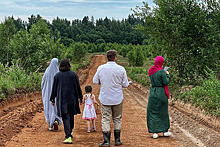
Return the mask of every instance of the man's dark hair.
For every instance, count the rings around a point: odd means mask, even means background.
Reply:
[[[86,85],[85,88],[85,90],[87,93],[91,93],[92,91],[92,87],[90,85]]]
[[[69,71],[70,69],[71,68],[69,59],[65,58],[61,60],[59,68],[60,71]]]
[[[108,61],[114,61],[115,57],[117,57],[117,51],[115,50],[110,50],[106,52],[106,54]]]

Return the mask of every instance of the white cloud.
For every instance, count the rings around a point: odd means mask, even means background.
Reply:
[[[129,3],[136,3],[144,1],[142,0],[123,0],[125,1],[121,0],[122,1],[114,0],[47,0],[47,2],[56,2],[54,3],[62,2],[66,2],[81,3],[126,3],[124,4]],[[42,3],[44,0],[41,0]]]
[[[47,0],[47,2],[68,2],[66,1],[75,2],[97,2],[95,3],[104,2],[117,2],[117,0]],[[43,1],[45,0],[40,0]]]
[[[47,0],[47,2],[57,2],[55,3],[60,2],[87,2],[87,0]],[[44,0],[41,0],[42,3]]]
[[[33,15],[37,15],[37,14],[41,15],[44,19],[50,20],[50,21],[57,17],[57,16],[61,18],[66,18],[70,20],[77,19],[81,19],[85,16],[89,16],[89,17],[93,16],[98,19],[99,18],[103,18],[107,16],[109,18],[120,19],[127,18],[128,14],[129,14],[133,13],[130,8],[135,8],[137,5],[142,6],[142,1],[144,0],[9,0],[0,0],[0,21],[4,21],[6,15],[7,16],[12,16],[12,15],[16,18],[18,17],[25,21],[33,14]],[[151,0],[148,2],[153,1]]]

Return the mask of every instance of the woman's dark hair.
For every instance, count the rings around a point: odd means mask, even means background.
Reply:
[[[70,69],[71,68],[69,59],[65,58],[61,60],[59,68],[60,71],[69,71]]]
[[[117,51],[115,50],[110,50],[106,52],[106,54],[108,61],[114,61],[114,60],[117,55]]]
[[[85,86],[85,90],[88,94],[90,92],[91,94],[92,90],[92,86],[88,85]]]

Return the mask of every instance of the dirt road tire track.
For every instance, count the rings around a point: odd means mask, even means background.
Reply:
[[[137,83],[133,82],[129,87],[124,89],[123,116],[121,140],[122,140],[123,144],[122,146],[131,147],[144,147],[148,146],[153,147],[161,146],[166,147],[176,146],[181,147],[192,146],[219,146],[220,136],[218,131],[213,130],[188,116],[184,112],[184,108],[181,108],[181,111],[178,110],[178,104],[173,107],[169,107],[171,126],[170,130],[173,134],[172,136],[167,138],[160,135],[159,139],[152,139],[152,134],[147,133],[146,118],[146,112],[148,93],[148,88],[144,87]],[[34,109],[27,118],[25,122],[20,121],[24,124],[17,132],[10,129],[11,133],[1,136],[0,134],[1,144],[7,146],[68,146],[87,147],[98,146],[98,143],[102,142],[101,121],[101,114],[97,114],[96,124],[97,128],[97,132],[93,133],[86,133],[86,121],[82,120],[82,115],[75,116],[75,124],[73,141],[73,145],[63,145],[62,143],[64,136],[63,126],[60,126],[58,131],[51,132],[47,130],[48,127],[45,121],[42,109],[41,97],[26,104],[25,104],[11,112],[9,112],[0,119],[5,125],[5,127],[0,126],[0,131],[4,130],[10,123],[9,127],[15,125],[20,125],[20,123],[16,124],[13,117],[17,113],[22,110],[29,112],[23,108],[26,108]],[[98,100],[99,89],[99,85],[95,85],[91,82],[98,66],[106,62],[105,56],[101,55],[95,55],[91,61],[90,66],[81,70],[77,73],[79,77],[83,92],[84,94],[84,86],[88,84],[92,85],[94,94]],[[112,132],[111,137],[111,143],[114,147],[114,136]],[[13,121],[5,121],[10,117]],[[81,106],[81,111],[83,111],[84,105]],[[22,120],[20,116],[15,118]],[[29,106],[33,104],[33,108]],[[111,123],[111,128],[114,126]]]

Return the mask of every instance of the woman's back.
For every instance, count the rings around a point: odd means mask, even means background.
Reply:
[[[160,86],[164,87],[162,86],[167,85],[168,85],[169,81],[169,77],[168,79],[167,76],[164,70],[160,70],[158,71],[154,74],[150,76],[151,84],[151,85],[156,87],[157,85],[159,87]]]
[[[53,88],[51,97],[53,98],[57,97],[58,109],[58,113],[61,117],[63,113],[64,114],[67,114],[67,112],[70,112],[74,114],[80,114],[79,102],[78,99],[82,99],[82,94],[80,85],[78,77],[76,73],[72,71],[61,71],[55,75],[54,80]]]
[[[169,127],[170,127],[169,121],[168,106],[168,100],[167,96],[165,92],[164,86],[169,84],[169,75],[167,75],[163,69],[161,70],[159,70],[150,76],[151,84],[150,92],[148,101],[147,112],[147,120],[148,130],[150,133],[154,133],[167,132]]]

